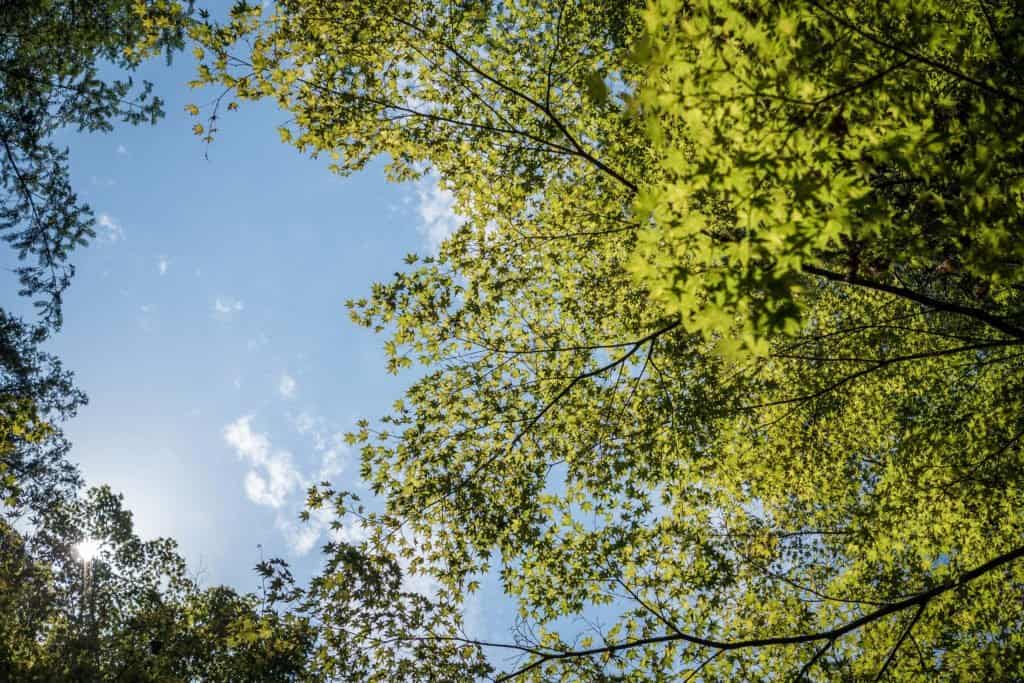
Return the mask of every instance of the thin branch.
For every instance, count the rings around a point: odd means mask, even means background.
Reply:
[[[585,380],[602,374],[621,365],[634,355],[644,345],[655,340],[662,335],[678,327],[681,323],[676,321],[634,342],[631,348],[620,357],[604,365],[589,371],[578,374],[541,408],[514,437],[509,447],[504,453],[508,453],[514,450],[530,430],[563,398],[569,394],[576,385]],[[495,453],[473,469],[467,476],[463,477],[456,488],[460,487],[497,460],[501,453]]]
[[[692,670],[683,682],[684,683],[688,683],[694,678],[709,664],[722,654],[723,650],[717,650],[701,661],[699,665]]]
[[[458,61],[485,80],[511,95],[529,104],[551,121],[559,131],[576,151],[578,155],[620,183],[633,193],[637,192],[637,185],[598,159],[580,143],[568,129],[562,120],[548,106],[491,74],[483,70],[453,45],[443,40],[436,40],[439,45],[450,52]],[[425,30],[416,24],[400,18],[394,15],[390,15],[392,20],[422,35],[426,34]]]
[[[880,47],[897,53],[969,84],[991,95],[1011,101],[1019,105],[1024,105],[1024,100],[1012,93],[980,80],[928,56],[920,54],[879,37],[823,6],[816,0],[808,0],[810,5],[831,18],[836,22]]]
[[[592,344],[544,347],[534,348],[507,348],[490,346],[483,341],[460,337],[455,337],[456,340],[476,345],[487,351],[494,353],[520,355],[528,355],[550,353],[557,353],[600,350],[633,347],[649,339],[649,335],[643,339],[605,344]]]
[[[56,306],[58,328],[61,319],[59,306],[61,302],[62,289],[59,285],[55,267],[56,261],[50,241],[46,223],[41,216],[33,198],[34,194],[28,184],[18,164],[14,153],[5,134],[0,139],[13,172],[20,185],[32,215],[32,222],[36,224],[41,240],[44,253],[44,258],[50,274],[51,299]]]
[[[781,359],[811,361],[834,363],[846,362],[853,363],[867,363],[881,365],[910,360],[918,360],[955,354],[969,351],[1022,345],[1024,342],[1015,340],[1002,340],[968,345],[949,349],[941,349],[902,356],[887,358],[857,356],[818,356],[807,354],[777,353],[771,355],[771,357]]]
[[[833,645],[835,641],[830,639],[820,648],[815,653],[811,659],[806,662],[799,673],[796,678],[797,683],[804,680],[804,679],[813,667],[818,661]]]
[[[922,603],[908,624],[902,632],[899,638],[890,651],[883,665],[877,673],[874,679],[875,683],[881,681],[886,671],[895,659],[896,654],[926,609],[927,603]]]
[[[588,649],[546,653],[525,667],[500,677],[497,681],[509,681],[545,663],[604,655],[613,655],[623,650],[682,641],[699,646],[731,651],[772,646],[801,644],[825,640],[834,641],[871,623],[913,607],[921,608],[935,598],[952,590],[962,587],[1002,566],[1024,557],[1024,546],[1020,546],[989,561],[953,579],[899,601],[887,604],[867,614],[831,629],[813,633],[784,636],[771,636],[731,641],[723,641],[690,634],[678,633],[639,639]]]
[[[819,398],[857,379],[896,363],[946,356],[996,346],[1000,347],[1021,344],[1017,341],[1000,342],[971,345],[949,349],[911,354],[884,359],[852,359],[874,363],[868,367],[841,378],[822,388],[808,394],[756,404],[740,406],[737,410],[747,411],[770,407],[803,402]],[[782,358],[813,359],[809,357],[790,355]],[[824,360],[852,360],[850,359],[820,359]]]
[[[653,615],[670,630],[677,634],[682,634],[682,630],[670,620],[659,610],[648,604],[637,592],[631,589],[621,578],[616,577],[615,581],[627,592],[632,599]]]

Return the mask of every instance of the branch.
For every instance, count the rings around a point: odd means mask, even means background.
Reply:
[[[821,357],[793,354],[777,354],[776,358],[829,362],[852,362],[873,363],[870,366],[843,377],[820,389],[803,395],[755,404],[741,406],[737,409],[746,411],[813,400],[831,392],[854,380],[896,363],[939,357],[988,348],[1021,345],[1020,341],[1007,340],[999,342],[983,343],[952,348],[878,359],[859,357]]]
[[[889,42],[860,27],[823,6],[816,0],[808,0],[810,5],[828,16],[841,25],[882,48],[888,49],[912,60],[921,63],[971,85],[991,95],[1014,102],[1019,105],[1024,105],[1024,100],[1016,95],[973,77],[934,59]]]
[[[434,40],[443,48],[448,51],[462,64],[485,80],[511,95],[527,103],[548,118],[575,150],[577,155],[617,181],[633,193],[638,191],[637,185],[595,157],[573,136],[564,123],[548,106],[482,69],[450,43],[430,37],[423,28],[416,24],[392,14],[390,18],[397,23],[416,32],[430,40]]]
[[[799,673],[796,678],[797,682],[803,681],[806,676],[817,662],[834,644],[834,640],[830,639],[821,647],[817,650],[811,659],[806,662]]]
[[[890,651],[883,665],[877,673],[874,679],[875,683],[881,681],[886,671],[894,660],[897,652],[903,643],[907,638],[925,610],[927,603],[922,603],[908,624],[902,632],[899,638]]]
[[[869,613],[835,628],[814,633],[784,636],[772,636],[731,641],[724,641],[683,633],[675,633],[623,642],[606,646],[587,649],[545,653],[525,667],[499,677],[497,681],[511,681],[526,672],[545,663],[604,655],[613,655],[621,651],[635,648],[677,642],[682,642],[723,651],[732,651],[770,646],[795,645],[825,640],[834,641],[873,622],[914,607],[919,609],[911,625],[915,624],[924,606],[940,595],[964,586],[1002,566],[1024,557],[1024,546],[1020,546],[989,561],[953,579],[899,601],[887,604]],[[909,627],[897,644],[901,644],[909,633]]]
[[[839,273],[811,265],[805,264],[801,269],[806,273],[824,278],[831,281],[842,282],[894,295],[927,306],[936,310],[962,315],[980,321],[1001,332],[1017,339],[1024,339],[1024,330],[1012,324],[1003,318],[988,313],[982,310],[951,302],[942,301],[907,288],[873,281],[856,275]]]
[[[57,260],[53,253],[46,222],[41,216],[33,198],[34,194],[31,189],[18,164],[16,157],[6,136],[6,131],[3,131],[0,140],[12,170],[18,182],[21,186],[23,195],[29,207],[32,217],[31,222],[37,226],[43,251],[42,255],[50,274],[50,290],[51,306],[56,315],[54,319],[56,329],[61,326],[62,317],[60,309],[63,289],[59,284],[56,269]]]
[[[530,430],[563,398],[570,393],[577,384],[587,379],[597,376],[622,364],[635,354],[643,345],[652,342],[662,335],[678,327],[681,323],[676,321],[632,343],[631,348],[618,358],[604,365],[589,371],[578,374],[536,413],[515,436],[505,454],[509,453],[515,449]],[[497,460],[502,453],[495,453],[476,467],[452,489],[459,488]]]
[[[781,359],[811,361],[826,363],[865,363],[882,365],[911,360],[918,360],[955,354],[969,351],[1014,346],[1019,346],[1024,342],[1013,340],[999,340],[1001,341],[986,342],[951,348],[928,351],[889,358],[858,356],[819,356],[811,354],[773,353],[771,357]]]

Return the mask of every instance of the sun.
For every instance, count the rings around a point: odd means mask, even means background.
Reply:
[[[98,554],[102,544],[100,540],[85,538],[75,546],[75,551],[82,561],[88,563],[92,561]]]

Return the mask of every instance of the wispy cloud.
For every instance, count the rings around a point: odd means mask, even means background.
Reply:
[[[309,522],[298,522],[298,514],[305,504],[304,492],[311,485],[335,477],[342,472],[350,455],[341,433],[329,430],[324,419],[303,413],[291,420],[297,434],[309,439],[318,458],[307,468],[300,468],[289,451],[274,446],[269,435],[253,428],[253,415],[242,416],[223,427],[224,440],[249,467],[243,478],[243,487],[247,498],[253,503],[270,507],[277,511],[275,524],[296,554],[307,554],[325,536],[354,543],[365,540],[366,532],[355,519],[347,516],[336,526],[337,516],[329,509],[311,511]]]
[[[281,397],[285,399],[290,399],[294,398],[297,390],[297,381],[287,373],[283,373],[280,378],[278,385],[278,391]]]
[[[254,503],[268,506],[278,509],[285,505],[292,493],[302,489],[304,482],[299,470],[295,467],[291,453],[283,450],[274,449],[268,436],[253,430],[251,424],[252,416],[244,416],[225,426],[223,433],[224,439],[235,451],[239,458],[249,464],[251,469],[245,475],[244,486],[247,497]]]
[[[162,255],[158,257],[157,264],[157,269],[160,275],[163,276],[167,273],[169,266],[170,260],[165,256]]]
[[[343,440],[343,431],[335,428],[323,417],[304,411],[289,417],[294,431],[309,442],[318,459],[305,474],[295,464],[291,453],[274,446],[269,436],[253,429],[253,415],[242,416],[224,427],[224,440],[250,468],[244,476],[244,489],[249,501],[276,509],[275,526],[296,555],[306,555],[327,539],[353,544],[358,544],[369,539],[370,532],[357,517],[349,514],[340,516],[330,507],[311,510],[308,521],[300,521],[297,516],[304,503],[302,492],[311,485],[336,478],[346,470],[353,454]],[[403,589],[434,596],[440,586],[431,576],[409,572],[411,559],[401,556],[398,560],[404,572]],[[467,620],[475,627],[479,620],[479,608],[473,604],[474,596],[466,609]],[[406,537],[414,548],[423,545],[424,538]]]
[[[117,155],[122,156],[126,156],[129,154],[128,150],[125,145],[121,144],[117,144],[116,151]]]
[[[314,451],[319,454],[320,460],[319,470],[314,481],[319,482],[333,478],[342,473],[351,454],[348,447],[345,443],[343,431],[330,428],[325,419],[304,411],[290,418],[292,425],[297,433],[309,439]]]
[[[96,220],[96,225],[101,229],[100,238],[111,242],[115,242],[124,239],[124,230],[120,223],[113,217],[106,213],[100,213]]]
[[[436,174],[430,172],[416,184],[416,194],[418,202],[418,211],[421,221],[418,227],[419,232],[423,235],[429,249],[436,253],[445,238],[455,232],[465,219],[454,211],[454,196],[450,191],[442,187]]]
[[[325,508],[310,511],[309,521],[301,521],[281,517],[277,518],[277,526],[286,537],[292,550],[299,555],[304,555],[311,551],[322,538],[329,537],[335,541],[357,544],[369,539],[369,531],[355,518],[347,516],[339,524],[335,524],[336,516],[332,510]]]
[[[213,306],[214,313],[222,317],[227,317],[244,310],[244,302],[231,296],[220,295],[216,297]]]
[[[303,411],[292,418],[292,425],[298,433],[303,435],[312,434],[319,421],[307,412]]]

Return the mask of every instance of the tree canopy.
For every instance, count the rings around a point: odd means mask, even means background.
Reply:
[[[115,122],[154,123],[162,114],[162,104],[147,84],[135,88],[129,74],[145,57],[182,48],[188,8],[169,3],[110,0],[31,0],[0,5],[0,234],[18,256],[19,294],[35,302],[39,318],[23,317],[0,307],[0,679],[7,681],[297,681],[306,669],[314,637],[307,621],[270,610],[269,595],[241,594],[227,587],[204,588],[187,571],[173,539],[142,540],[135,534],[131,514],[106,486],[85,491],[78,470],[67,456],[70,445],[59,428],[87,400],[59,359],[41,349],[44,341],[61,327],[62,296],[73,276],[72,251],[95,237],[92,210],[76,196],[69,179],[68,152],[55,146],[54,135],[66,127],[88,132],[109,131]],[[269,577],[273,565],[265,562],[259,570]],[[83,542],[97,553],[85,553]]]
[[[152,95],[149,82],[136,89],[129,74],[146,57],[164,50],[168,57],[183,46],[185,8],[163,3],[138,3],[128,0],[75,0],[68,2],[33,0],[0,8],[0,24],[4,36],[0,54],[0,142],[2,146],[0,232],[21,260],[30,262],[17,269],[23,295],[33,297],[45,323],[59,328],[61,295],[74,273],[68,259],[71,251],[95,236],[91,209],[79,200],[70,183],[66,152],[52,142],[54,133],[66,127],[86,131],[110,131],[115,120],[131,123],[155,122],[162,114],[162,100]],[[111,80],[101,77],[100,68],[119,70],[124,76]]]
[[[27,536],[0,519],[0,675],[10,681],[254,681],[302,680],[313,639],[311,627],[300,618],[268,610],[268,599],[219,586],[204,589],[189,575],[172,539],[140,540],[134,533],[131,513],[123,508],[121,498],[103,486],[74,498],[65,498],[48,511],[37,532]],[[96,557],[83,557],[82,542],[91,543]]]
[[[3,483],[3,495],[15,508],[45,509],[55,498],[81,482],[66,457],[68,446],[58,426],[87,400],[57,358],[40,350],[45,339],[62,325],[62,296],[75,273],[70,254],[95,236],[93,212],[75,193],[69,176],[68,151],[55,145],[54,134],[64,129],[92,132],[109,131],[117,120],[133,124],[154,122],[163,114],[161,100],[153,95],[147,82],[136,88],[130,74],[144,58],[163,51],[169,56],[183,45],[187,7],[165,3],[138,3],[127,0],[73,0],[68,2],[33,0],[0,6],[0,213],[0,235],[17,256],[18,294],[31,299],[38,311],[38,319],[25,319],[8,308],[0,308],[0,432],[5,440],[0,448],[0,468],[10,479]],[[48,426],[42,433],[31,428],[32,424]],[[101,76],[101,67],[115,78]],[[38,438],[24,439],[29,432]]]
[[[418,259],[350,307],[354,320],[385,335],[390,372],[419,365],[423,374],[391,412],[351,435],[362,446],[363,472],[387,507],[369,518],[378,547],[395,548],[440,583],[440,603],[458,606],[482,572],[498,571],[523,620],[521,633],[504,645],[522,657],[504,676],[518,680],[1007,679],[1024,675],[1021,629],[1022,377],[1021,240],[1024,19],[1019,3],[703,0],[653,0],[649,4],[593,0],[344,2],[282,1],[269,11],[238,3],[229,22],[196,27],[202,62],[197,82],[225,88],[202,134],[216,132],[221,101],[272,98],[293,116],[280,135],[304,153],[330,155],[342,174],[383,155],[394,180],[436,175],[465,220],[435,256]],[[445,631],[422,633],[390,623],[385,630],[399,640],[482,646]],[[566,627],[567,619],[589,616],[604,627]]]
[[[333,680],[1009,680],[1024,677],[1021,441],[1024,436],[1024,247],[1019,239],[1024,171],[1024,9],[1009,0],[891,2],[792,0],[349,0],[284,0],[267,9],[238,3],[225,23],[195,22],[174,2],[38,2],[1,8],[0,89],[0,231],[22,260],[20,290],[41,309],[38,322],[0,312],[0,675],[17,680]],[[116,120],[153,121],[162,107],[146,87],[99,77],[100,63],[128,72],[145,56],[181,47],[188,26],[200,65],[195,84],[221,88],[194,130],[210,141],[238,101],[270,98],[291,115],[280,136],[303,153],[330,156],[342,175],[384,156],[392,180],[434,178],[453,195],[462,223],[434,255],[407,257],[405,268],[349,305],[354,321],[384,335],[389,372],[416,371],[416,380],[387,415],[360,423],[350,440],[361,446],[362,473],[384,505],[366,510],[335,481],[310,490],[311,509],[364,522],[372,537],[363,545],[331,541],[322,573],[302,586],[278,560],[261,563],[262,596],[197,585],[169,540],[141,541],[118,497],[102,487],[83,494],[57,423],[84,401],[65,368],[38,347],[60,324],[61,295],[71,279],[70,252],[93,236],[91,214],[69,186],[66,154],[51,143],[58,129],[105,130]],[[518,607],[519,623],[506,641],[484,642],[464,632],[462,606],[489,572]],[[85,563],[74,547],[88,537],[103,542],[97,559]],[[402,583],[411,572],[431,579],[426,594]]]

